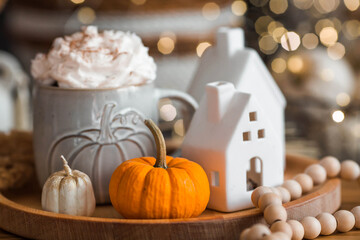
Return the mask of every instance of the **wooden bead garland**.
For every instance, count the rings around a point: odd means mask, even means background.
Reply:
[[[255,206],[262,206],[261,209],[264,213],[264,219],[270,225],[270,229],[265,225],[254,228],[253,233],[258,228],[257,232],[264,232],[263,237],[257,233],[252,234],[251,228],[245,229],[240,236],[240,240],[259,239],[270,240],[275,239],[279,240],[284,239],[299,240],[303,238],[309,239],[313,239],[320,235],[330,235],[336,231],[341,232],[348,232],[355,227],[360,229],[360,206],[354,207],[351,211],[340,210],[332,215],[329,213],[321,213],[316,218],[310,216],[303,218],[300,222],[295,220],[288,220],[286,223],[287,215],[286,209],[281,204],[300,197],[304,193],[311,191],[314,185],[322,184],[326,179],[326,177],[331,178],[340,175],[341,178],[347,180],[355,180],[359,178],[360,174],[360,167],[355,161],[347,160],[340,164],[339,160],[330,156],[322,158],[319,164],[313,164],[306,168],[305,173],[296,175],[293,180],[286,180],[281,187],[269,187],[261,186],[254,190],[251,197]],[[312,179],[312,186],[309,177]]]
[[[305,174],[309,175],[313,180],[314,185],[318,185],[321,184],[326,181],[327,174],[325,168],[323,167],[319,164],[313,164],[311,165],[305,169]]]
[[[272,204],[277,205],[282,205],[282,201],[280,197],[276,194],[272,192],[268,193],[266,193],[261,196],[260,196],[259,200],[258,205],[261,211],[264,211],[266,207]]]
[[[282,199],[282,197],[281,193],[279,189],[274,187],[270,187],[271,191],[277,195]]]
[[[358,229],[360,229],[360,206],[358,206],[354,207],[351,211],[352,215],[353,214],[355,218],[355,227]]]
[[[247,236],[247,239],[250,240],[259,240],[266,236],[271,234],[271,232],[269,228],[266,225],[262,224],[255,224],[250,230]]]
[[[295,220],[288,220],[287,222],[292,229],[292,232],[293,234],[291,239],[294,240],[299,240],[303,239],[304,235],[304,228],[302,224],[299,221]]]
[[[329,178],[337,177],[339,175],[341,168],[341,167],[340,163],[338,159],[332,156],[326,156],[320,160],[320,165],[324,167],[326,171],[328,179]]]
[[[286,234],[282,232],[277,232],[273,233],[269,235],[262,239],[265,240],[291,240],[291,238]]]
[[[340,210],[334,213],[334,217],[336,218],[337,224],[337,231],[342,232],[347,232],[351,230],[354,227],[355,223],[355,218],[353,214],[349,211],[345,210]]]
[[[303,225],[304,229],[304,238],[309,239],[314,239],[320,235],[321,230],[321,226],[320,222],[314,217],[308,216],[304,218],[299,222]]]
[[[266,193],[271,192],[272,192],[270,188],[265,186],[259,186],[261,187],[257,187],[253,192],[251,196],[251,200],[254,206],[257,207],[258,207],[258,203],[260,196]]]
[[[266,207],[264,211],[264,218],[266,222],[270,225],[277,221],[286,221],[287,219],[287,213],[285,208],[281,205],[270,205]]]
[[[276,189],[280,192],[282,200],[282,203],[285,203],[290,202],[291,198],[290,192],[285,188],[280,186],[281,187],[276,187]]]
[[[343,179],[352,181],[357,179],[358,177],[359,179],[360,172],[360,168],[358,164],[355,161],[351,160],[347,160],[343,162],[342,161],[341,166],[340,177]]]
[[[283,221],[278,221],[274,223],[273,223],[270,228],[271,232],[282,232],[286,234],[291,238],[293,234],[292,228],[291,227],[287,222]]]
[[[293,180],[287,180],[282,184],[282,188],[283,187],[289,191],[291,198],[291,200],[295,200],[301,197],[302,195],[302,190],[301,186],[297,181]]]
[[[251,228],[247,228],[241,232],[240,237],[239,239],[242,240],[247,240],[247,237],[249,233],[250,229]]]
[[[302,189],[302,193],[306,193],[310,192],[313,188],[314,185],[313,182],[312,178],[308,175],[304,173],[302,173],[295,176],[294,179],[296,181],[300,184]]]
[[[323,235],[329,235],[333,233],[334,233],[337,228],[337,222],[335,218],[332,214],[323,212],[325,213],[321,213],[316,217],[319,221],[321,225],[321,230],[320,234]]]

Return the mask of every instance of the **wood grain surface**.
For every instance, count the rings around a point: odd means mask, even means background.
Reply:
[[[224,213],[207,210],[199,217],[190,219],[158,220],[130,220],[124,219],[110,206],[98,206],[93,217],[78,217],[42,211],[40,207],[40,190],[35,187],[26,190],[3,193],[0,197],[0,228],[25,237],[40,239],[95,239],[237,239],[241,230],[257,222],[264,222],[261,212],[255,208],[232,213]],[[323,185],[318,187],[312,192],[295,201],[285,204],[289,216],[293,219],[301,219],[305,216],[315,216],[323,211],[334,212],[340,205],[340,179],[333,179],[328,181]],[[303,171],[307,165],[312,164],[314,160],[302,157],[287,156],[287,164],[286,177],[289,178]],[[0,239],[18,239],[14,235],[0,231]],[[344,209],[352,208],[351,204]]]

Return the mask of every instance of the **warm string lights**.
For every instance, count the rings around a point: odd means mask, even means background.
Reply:
[[[270,68],[274,74],[284,74],[288,72],[292,74],[299,75],[303,74],[306,69],[305,63],[306,61],[301,54],[296,53],[305,50],[313,50],[319,47],[325,47],[329,58],[333,60],[339,60],[344,58],[347,49],[344,44],[340,42],[343,39],[350,40],[354,40],[360,37],[360,21],[356,19],[347,20],[342,22],[336,15],[332,16],[330,15],[342,6],[350,12],[356,11],[360,5],[360,0],[252,0],[248,1],[240,0],[236,0],[231,3],[230,7],[234,16],[243,17],[252,7],[263,9],[264,14],[254,20],[254,29],[258,35],[258,45],[261,52],[268,56],[276,55],[270,63]],[[169,55],[173,53],[176,47],[177,41],[176,33],[167,31],[160,34],[157,44],[157,49],[160,54],[165,55]],[[86,0],[69,0],[74,4],[79,5],[77,12],[77,20],[83,24],[92,24],[96,19],[96,12],[92,7],[86,6]],[[290,11],[294,11],[308,11],[309,18],[313,17],[317,21],[309,27],[302,20],[294,27],[289,27],[287,22],[283,20],[282,16],[286,16]],[[210,1],[205,3],[199,11],[203,18],[207,21],[214,21],[218,19],[222,13],[222,8],[218,3]],[[164,105],[161,112],[163,121],[175,121],[177,116],[176,109],[170,102],[170,105]],[[346,93],[339,93],[336,97],[336,103],[340,108],[348,106],[351,101],[351,97]],[[199,58],[204,52],[211,44],[210,42],[199,42],[194,50]],[[337,123],[343,122],[345,118],[344,112],[340,109],[331,113],[331,119]],[[333,74],[331,69],[322,69],[319,75],[321,79],[328,82],[332,81]],[[146,4],[146,0],[131,0],[131,3],[137,6]],[[182,132],[179,126],[183,124],[178,123],[177,134]],[[291,52],[291,54],[278,54],[280,52]]]

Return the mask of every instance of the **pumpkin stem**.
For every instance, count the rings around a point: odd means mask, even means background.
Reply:
[[[65,171],[68,176],[73,176],[72,171],[68,164],[68,163],[63,155],[61,155],[61,159],[63,160],[63,166]]]
[[[154,122],[150,119],[144,121],[145,124],[149,129],[154,137],[156,145],[157,154],[156,158],[156,162],[154,166],[156,168],[162,168],[167,169],[166,158],[166,147],[164,138],[160,130]]]
[[[101,118],[100,125],[100,134],[97,140],[100,144],[112,143],[114,141],[114,137],[110,127],[110,120],[111,114],[115,106],[116,105],[111,103],[105,105],[103,111]]]

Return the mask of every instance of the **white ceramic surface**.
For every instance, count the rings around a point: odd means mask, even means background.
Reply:
[[[228,212],[252,207],[250,197],[253,188],[260,185],[272,186],[282,184],[285,155],[284,111],[286,102],[284,97],[265,65],[256,51],[244,46],[244,31],[239,28],[223,28],[218,30],[215,46],[207,48],[202,56],[197,70],[188,91],[198,102],[201,98],[201,104],[192,121],[183,143],[182,151],[184,156],[199,163],[206,171],[210,180],[211,197],[208,207],[216,210]],[[217,83],[210,84],[208,83],[222,81]]]
[[[285,163],[285,151],[284,112],[286,104],[285,98],[268,70],[258,54],[255,50],[244,46],[244,33],[242,29],[238,28],[229,28],[223,27],[218,30],[216,40],[216,45],[206,49],[200,60],[199,66],[188,89],[188,93],[194,97],[196,101],[200,101],[204,94],[204,89],[208,83],[218,81],[224,81],[233,83],[236,89],[242,92],[256,96],[259,103],[263,108],[267,117],[276,131],[276,133],[281,138],[283,143],[278,147],[282,149],[283,155],[283,163]]]
[[[59,155],[64,155],[72,168],[86,173],[92,181],[94,188],[97,203],[109,203],[108,185],[112,174],[116,167],[124,161],[135,157],[155,155],[156,151],[151,133],[143,123],[143,119],[150,118],[158,122],[158,100],[165,97],[181,100],[196,109],[197,103],[186,94],[175,90],[157,89],[151,84],[123,88],[90,90],[82,89],[65,89],[56,87],[36,86],[34,96],[34,146],[37,176],[42,185],[51,173],[62,169],[62,162]]]
[[[204,169],[207,174],[210,184],[210,200],[207,208],[225,212],[230,212],[252,207],[251,200],[251,192],[258,186],[276,186],[282,184],[284,175],[283,162],[282,141],[277,130],[273,125],[267,113],[255,94],[244,93],[235,89],[233,84],[226,82],[215,82],[207,85],[206,91],[194,116],[184,140],[182,148],[182,155],[186,158],[199,163]]]

